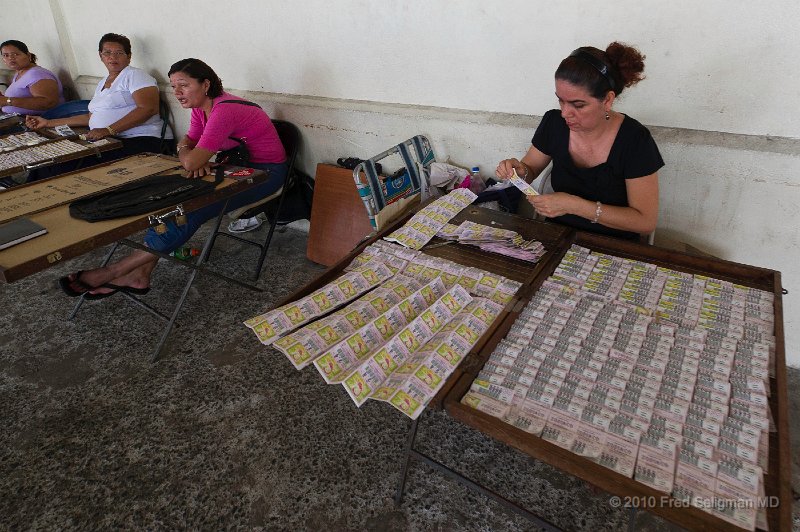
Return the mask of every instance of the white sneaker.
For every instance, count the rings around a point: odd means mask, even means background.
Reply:
[[[242,233],[251,231],[256,229],[260,227],[262,223],[261,219],[258,217],[251,217],[253,218],[242,219],[238,219],[232,222],[228,226],[228,230],[233,233]]]

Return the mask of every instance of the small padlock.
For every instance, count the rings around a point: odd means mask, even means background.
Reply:
[[[165,223],[160,223],[154,227],[155,232],[158,234],[163,234],[167,231],[167,227]]]
[[[181,214],[176,216],[175,221],[177,225],[184,225],[187,223],[187,219],[185,215]]]

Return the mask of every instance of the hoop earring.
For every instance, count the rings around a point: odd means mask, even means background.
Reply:
[[[605,120],[609,120],[610,118],[610,116],[608,112],[606,112],[605,116]]]

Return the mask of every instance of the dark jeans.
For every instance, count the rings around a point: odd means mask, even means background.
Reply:
[[[150,248],[167,254],[185,244],[202,224],[218,216],[225,203],[225,199],[186,214],[187,221],[184,225],[178,225],[173,221],[166,222],[167,231],[161,234],[157,233],[154,229],[148,229],[144,238],[145,244]],[[250,167],[267,171],[269,175],[267,181],[251,189],[240,193],[229,199],[226,209],[227,213],[275,193],[285,182],[288,168],[287,163],[249,163]]]

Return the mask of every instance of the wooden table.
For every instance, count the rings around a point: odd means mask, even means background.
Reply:
[[[62,137],[47,129],[43,129],[34,133],[50,139],[32,146],[22,146],[14,150],[0,153],[0,178],[23,172],[28,172],[35,169],[73,160],[97,156],[105,152],[122,148],[122,142],[115,138],[111,137],[95,142],[80,140],[77,135],[69,137]],[[66,140],[78,145],[82,148],[74,152],[54,157],[44,156],[25,164],[6,164],[4,160],[7,154],[14,154],[38,146],[44,146]],[[1,139],[20,134],[19,132],[0,136]]]
[[[84,195],[98,186],[107,189],[151,175],[162,173],[178,173],[181,166],[175,157],[151,154],[140,154],[90,168],[19,186],[0,194],[0,223],[24,216],[45,227],[48,233],[0,251],[0,281],[9,283],[111,243],[117,243],[106,258],[103,264],[108,262],[120,243],[149,252],[193,270],[181,297],[170,318],[159,313],[129,294],[121,294],[169,322],[152,359],[156,358],[173,325],[197,272],[201,270],[248,288],[260,290],[252,286],[207,269],[203,265],[210,251],[212,231],[196,263],[181,261],[147,248],[126,238],[153,225],[155,218],[166,220],[175,218],[174,208],[157,210],[147,214],[91,223],[70,217],[68,203]],[[216,202],[227,199],[268,179],[267,173],[256,169],[249,177],[225,178],[213,193],[184,202],[181,206],[186,213]],[[74,317],[83,302],[82,296],[70,317]],[[225,212],[220,212],[216,222],[218,228]],[[213,181],[213,176],[207,176],[206,180]],[[159,213],[171,213],[165,217]]]
[[[616,240],[586,233],[574,233],[564,241],[560,252],[535,281],[534,287],[538,287],[554,271],[563,255],[573,243],[604,253],[643,261],[694,274],[703,274],[772,292],[774,297],[775,339],[775,377],[770,379],[770,406],[778,432],[770,432],[770,448],[769,467],[765,475],[766,497],[777,496],[780,501],[780,507],[767,509],[770,530],[790,530],[792,497],[790,483],[790,471],[791,463],[788,420],[788,405],[782,306],[782,290],[779,272],[711,258],[699,257],[636,243]],[[444,400],[445,409],[454,418],[533,457],[622,498],[636,498],[652,497],[659,501],[665,494],[599,465],[592,461],[523,431],[494,417],[476,410],[460,402],[495,347],[508,331],[521,312],[521,308],[510,313],[479,352],[473,352],[471,364],[465,364],[463,372]],[[682,508],[658,506],[646,509],[690,530],[743,530],[695,507]]]
[[[541,222],[471,206],[454,218],[454,223],[466,220],[517,231],[526,238],[535,238],[545,245],[547,252],[536,265],[484,252],[472,247],[455,244],[433,247],[443,241],[434,238],[422,252],[500,274],[523,283],[516,300],[509,305],[448,380],[429,408],[444,407],[448,414],[469,426],[551,465],[620,497],[660,497],[664,494],[472,408],[459,403],[495,347],[506,334],[530,298],[555,269],[570,246],[574,243],[605,253],[653,263],[680,271],[703,274],[772,292],[774,296],[775,339],[775,376],[771,381],[770,405],[777,429],[770,437],[770,462],[765,477],[766,496],[778,496],[781,506],[767,510],[770,530],[788,530],[791,526],[790,452],[789,448],[788,407],[782,305],[782,290],[779,272],[711,258],[694,256],[660,248],[573,231],[557,225]],[[505,505],[512,510],[531,519],[544,529],[558,529],[554,525],[441,463],[435,461],[414,448],[417,426],[424,414],[413,423],[408,435],[401,476],[395,497],[397,504],[402,500],[407,472],[412,459],[420,460],[449,477]],[[698,530],[742,530],[713,515],[695,508],[662,508],[647,509],[686,528]],[[278,306],[307,295],[339,276],[346,265],[370,243],[390,233],[410,219],[410,214],[358,247],[316,279],[283,300]]]

